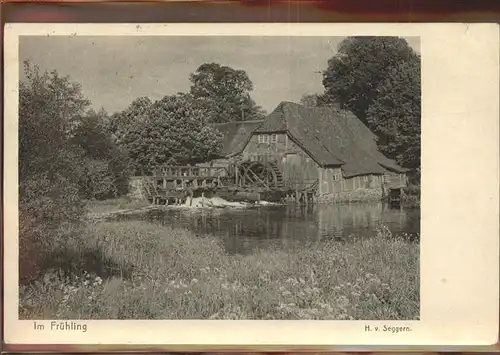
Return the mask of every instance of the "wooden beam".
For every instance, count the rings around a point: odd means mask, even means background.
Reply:
[[[257,176],[251,169],[248,169],[247,172],[251,172],[252,175],[258,180],[266,187],[269,187],[269,184],[264,181]]]

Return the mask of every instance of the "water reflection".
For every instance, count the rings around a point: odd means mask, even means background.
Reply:
[[[176,209],[153,211],[144,216],[127,218],[145,218],[155,223],[167,224],[187,228],[198,234],[207,234],[216,236],[222,239],[227,250],[232,253],[248,253],[258,248],[278,248],[285,249],[295,247],[305,247],[328,240],[336,240],[348,242],[352,235],[368,238],[374,236],[379,225],[385,225],[395,234],[406,233],[415,239],[420,230],[420,210],[413,209],[392,208],[382,203],[369,203],[365,204],[344,204],[297,206],[269,206],[243,210],[225,209],[196,209]]]

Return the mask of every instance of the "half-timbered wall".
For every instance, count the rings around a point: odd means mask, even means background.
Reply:
[[[287,134],[254,134],[249,141],[242,153],[243,160],[249,160],[265,162],[272,162],[276,164],[282,173],[285,181],[291,185],[299,185],[316,181],[318,178],[318,165],[301,147],[294,143]]]

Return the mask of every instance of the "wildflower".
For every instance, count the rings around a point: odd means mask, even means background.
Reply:
[[[345,295],[344,297],[343,295],[338,298],[338,302],[340,307],[345,307],[349,304],[349,300]]]
[[[305,280],[301,278],[299,278],[299,282],[303,284],[305,283]]]
[[[198,283],[198,279],[195,278],[190,281],[195,284]]]
[[[95,282],[99,285],[101,284],[103,280],[102,279],[102,278],[98,276],[95,278]]]
[[[288,296],[293,294],[289,291],[286,291],[282,292],[283,297],[284,296]]]

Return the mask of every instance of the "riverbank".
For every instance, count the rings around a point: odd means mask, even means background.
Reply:
[[[108,214],[115,213],[122,211],[131,210],[141,209],[152,204],[147,200],[135,199],[128,197],[120,197],[120,198],[101,200],[96,200],[87,202],[87,211],[89,215],[94,216],[103,216]]]
[[[53,272],[48,272],[38,281],[20,288],[20,319],[283,319],[415,319],[419,314],[419,246],[394,237],[386,230],[380,230],[376,237],[345,243],[328,243],[316,248],[283,251],[267,250],[244,256],[227,254],[217,237],[197,236],[187,230],[155,225],[144,221],[93,222],[81,230],[74,231],[65,238],[65,244],[51,256]]]
[[[143,200],[135,200],[127,198],[122,198],[99,201],[92,201],[88,202],[86,219],[93,221],[107,219],[116,216],[120,216],[139,213],[149,210],[156,210],[182,208],[185,209],[201,209],[206,208],[213,209],[228,208],[232,209],[253,208],[261,206],[278,205],[278,204],[265,201],[259,201],[254,203],[240,202],[230,202],[218,197],[204,198],[206,197],[199,197],[197,198],[187,198],[183,204],[179,205],[155,205]]]

